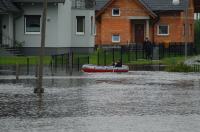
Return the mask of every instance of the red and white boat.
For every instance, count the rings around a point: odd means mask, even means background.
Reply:
[[[99,66],[91,64],[86,64],[82,66],[82,71],[91,73],[94,72],[128,72],[129,71],[129,67],[125,65],[122,65],[122,67],[108,66]]]

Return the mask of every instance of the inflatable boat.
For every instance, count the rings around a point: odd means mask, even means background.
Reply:
[[[99,66],[91,64],[86,64],[82,66],[82,71],[85,72],[91,72],[89,73],[94,72],[128,72],[129,71],[129,67],[125,65],[122,65],[122,67],[108,66]]]

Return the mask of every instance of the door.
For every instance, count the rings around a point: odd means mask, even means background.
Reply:
[[[136,44],[142,44],[144,41],[144,24],[135,24],[135,40]]]

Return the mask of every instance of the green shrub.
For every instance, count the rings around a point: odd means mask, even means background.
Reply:
[[[193,68],[182,63],[178,63],[180,64],[172,65],[167,66],[165,70],[169,72],[193,72]]]

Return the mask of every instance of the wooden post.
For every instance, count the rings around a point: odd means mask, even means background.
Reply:
[[[41,37],[41,45],[40,50],[39,65],[39,70],[38,83],[37,87],[34,89],[34,93],[43,93],[44,91],[43,87],[42,89],[43,77],[43,63],[44,53],[45,41],[46,29],[46,25],[47,9],[47,1],[49,0],[43,0],[43,9],[42,22]]]

